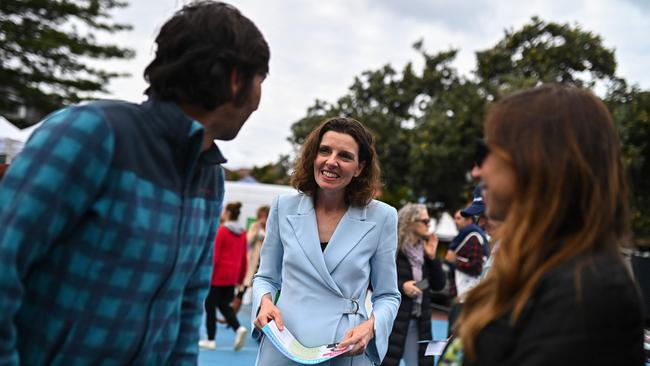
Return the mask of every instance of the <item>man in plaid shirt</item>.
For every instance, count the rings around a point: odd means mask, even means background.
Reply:
[[[479,282],[484,262],[489,255],[489,247],[485,233],[476,223],[477,217],[483,214],[485,207],[481,194],[481,189],[477,186],[473,193],[473,201],[469,206],[456,212],[454,218],[460,233],[450,243],[446,258],[450,262],[454,264],[455,270],[455,281],[457,294],[462,302],[462,296]]]
[[[158,36],[156,57],[145,70],[148,100],[141,104],[113,101],[101,101],[68,107],[49,115],[8,170],[0,185],[0,365],[80,365],[84,364],[129,365],[196,364],[199,322],[211,272],[212,245],[223,201],[223,157],[213,140],[232,140],[259,103],[262,82],[268,71],[269,48],[258,28],[231,5],[212,2],[195,2],[178,11],[162,28]]]

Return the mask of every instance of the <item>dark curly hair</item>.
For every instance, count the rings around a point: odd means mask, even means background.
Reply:
[[[232,221],[237,221],[239,218],[241,211],[242,203],[237,201],[238,202],[232,202],[228,203],[225,207],[225,209],[229,214],[229,219]]]
[[[268,72],[270,53],[267,43],[258,28],[235,7],[221,2],[201,1],[185,6],[163,25],[156,39],[157,48],[155,58],[145,69],[144,76],[151,86],[144,92],[166,101],[199,105],[206,110],[212,110],[224,103],[232,101],[238,106],[245,101],[250,92],[255,74],[265,76]],[[242,78],[244,86],[237,95],[231,95],[230,75],[235,70]]]
[[[314,196],[318,188],[314,175],[314,163],[322,137],[326,132],[331,131],[347,134],[354,138],[359,147],[359,162],[364,165],[360,175],[352,179],[346,188],[345,197],[347,203],[354,206],[366,206],[380,190],[380,169],[374,145],[374,139],[372,133],[357,120],[344,117],[335,117],[325,121],[308,135],[303,145],[291,179],[292,186],[298,190],[309,196]]]

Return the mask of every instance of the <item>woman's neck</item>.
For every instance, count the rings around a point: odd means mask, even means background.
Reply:
[[[345,201],[345,191],[337,192],[327,192],[320,190],[316,192],[314,206],[321,210],[327,212],[347,210],[347,205]]]

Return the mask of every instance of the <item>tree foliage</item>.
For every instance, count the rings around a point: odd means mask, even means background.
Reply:
[[[611,110],[621,137],[625,162],[631,179],[633,216],[633,228],[638,243],[650,239],[650,161],[650,92],[629,85],[616,74],[616,63],[614,51],[605,47],[600,37],[575,25],[547,22],[535,17],[519,30],[509,30],[493,47],[476,53],[476,69],[471,78],[460,76],[452,64],[456,55],[456,50],[428,53],[418,41],[414,46],[424,61],[422,69],[416,71],[410,62],[399,72],[390,65],[365,72],[355,79],[346,94],[333,103],[317,100],[307,111],[306,116],[293,124],[291,142],[298,148],[308,133],[320,122],[329,116],[344,115],[358,119],[374,131],[385,186],[381,198],[397,207],[408,201],[430,202],[433,207],[451,211],[467,203],[473,184],[468,173],[472,166],[474,141],[482,136],[482,120],[490,103],[515,90],[550,82],[568,83],[588,88],[604,87],[607,91],[603,98]]]
[[[534,16],[530,22],[517,31],[506,31],[504,38],[491,48],[477,53],[477,73],[478,80],[486,90],[496,97],[504,93],[542,83],[552,82],[573,84],[586,87],[593,87],[595,82],[601,80],[608,80],[614,76],[616,68],[614,51],[606,48],[599,36],[587,31],[583,31],[580,27],[567,24],[547,23]]]
[[[622,143],[624,159],[630,180],[632,212],[632,228],[636,236],[636,242],[650,247],[650,115],[650,92],[641,90],[636,87],[629,87],[622,79],[615,86],[609,90],[606,102],[617,124]]]
[[[251,176],[261,183],[288,185],[290,180],[289,175],[291,167],[290,159],[289,155],[281,155],[279,161],[275,163],[270,163],[260,167],[254,167],[250,173]]]
[[[112,33],[131,29],[130,25],[111,22],[109,13],[112,9],[125,7],[128,3],[118,0],[5,0],[0,3],[0,106],[0,113],[19,127],[34,123],[47,113],[63,105],[91,97],[94,92],[105,92],[110,79],[126,74],[107,71],[88,65],[86,61],[94,59],[129,58],[135,54],[132,50],[114,45],[98,43],[95,36],[96,32]]]

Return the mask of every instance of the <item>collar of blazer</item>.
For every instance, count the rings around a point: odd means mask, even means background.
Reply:
[[[302,194],[296,215],[288,215],[287,217],[300,245],[308,259],[321,276],[326,284],[336,293],[343,297],[342,293],[331,275],[351,251],[364,241],[365,235],[376,226],[376,222],[367,220],[367,207],[349,207],[337,226],[324,252],[321,249],[315,212],[312,198]],[[378,245],[368,241],[367,245]]]
[[[304,194],[300,194],[300,199],[297,210],[297,214],[300,215],[314,214],[315,211],[313,203],[313,198]],[[349,206],[349,207],[344,216],[361,221],[365,221],[367,217],[367,212],[368,206],[358,207],[353,206]]]

